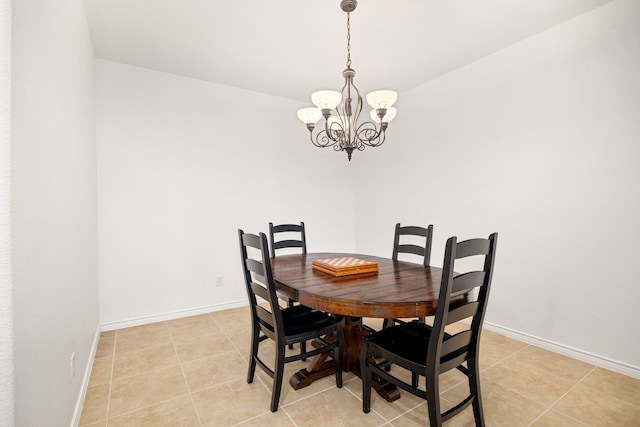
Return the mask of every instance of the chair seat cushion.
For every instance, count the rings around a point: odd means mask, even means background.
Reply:
[[[369,341],[386,350],[412,362],[420,364],[424,364],[427,356],[427,348],[432,328],[430,326],[418,321],[413,321],[408,323],[385,328],[373,334],[368,337]]]
[[[337,324],[340,320],[325,313],[302,305],[295,306],[282,309],[283,322],[286,336],[298,335],[318,330]]]

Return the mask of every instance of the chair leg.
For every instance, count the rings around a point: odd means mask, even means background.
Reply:
[[[250,353],[248,372],[247,379],[247,383],[251,384],[253,382],[255,373],[256,366],[256,362],[255,358],[256,358],[258,354],[259,338],[259,331],[254,328],[252,333],[251,344],[251,355]]]
[[[419,384],[419,376],[417,373],[413,372],[412,373],[412,387],[417,388],[418,388]]]
[[[290,308],[294,306],[294,302],[292,299],[288,298],[287,299],[287,306]],[[289,344],[288,348],[291,350],[292,348],[293,350],[293,344]],[[301,348],[301,353],[303,353],[307,350],[302,350],[302,346]]]
[[[438,426],[442,426],[442,419],[439,395],[439,379],[437,374],[432,374],[426,376],[426,382],[427,402],[430,425],[434,427]]]
[[[485,423],[484,420],[482,403],[481,398],[481,390],[479,376],[478,374],[479,370],[477,364],[477,358],[467,361],[468,365],[469,385],[471,395],[474,397],[472,404],[475,422],[477,427],[484,427]]]
[[[280,396],[284,370],[284,366],[285,352],[284,346],[279,345],[277,351],[276,356],[272,390],[271,409],[270,407],[271,412],[276,412],[278,408]]]
[[[371,408],[371,371],[368,365],[370,357],[368,349],[368,342],[364,339],[362,347],[360,358],[360,369],[362,384],[362,388],[363,410],[364,413],[369,413]]]
[[[342,370],[343,360],[344,339],[343,332],[341,326],[339,326],[336,331],[336,336],[338,347],[334,349],[334,358],[336,369],[336,386],[341,389],[343,385],[343,368]]]

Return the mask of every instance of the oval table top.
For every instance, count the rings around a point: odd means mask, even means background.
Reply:
[[[363,317],[392,318],[424,317],[435,315],[442,272],[440,268],[367,255],[343,253],[307,253],[309,254],[282,255],[271,259],[273,276],[280,292],[308,307],[344,316]],[[312,268],[312,261],[343,257],[350,257],[378,263],[378,275],[358,274],[340,277],[336,277]]]

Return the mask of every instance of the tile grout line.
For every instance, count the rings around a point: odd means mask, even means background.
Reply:
[[[282,409],[292,423],[293,423],[294,427],[298,427],[298,425],[293,418],[284,407]]]
[[[180,395],[164,400],[153,403],[126,411],[121,413],[114,417],[112,418],[116,418],[134,413],[135,413],[144,409],[152,408],[152,407],[179,399],[185,396],[186,396],[186,394],[184,395]]]
[[[216,325],[238,353],[243,361],[247,364],[249,363],[245,356],[244,356],[240,350],[230,338],[225,330],[216,320],[209,312],[209,317],[213,320]],[[254,374],[254,385],[257,380],[270,394],[272,390],[267,385],[260,377],[257,370]],[[223,384],[232,381],[236,380],[230,380],[220,384]],[[245,422],[249,420],[244,420],[241,422]],[[262,414],[255,417],[265,415]],[[245,379],[246,382],[246,376]]]
[[[385,421],[381,425],[381,426],[391,422],[399,417],[404,415],[420,406],[422,404],[419,404],[414,407],[407,410],[407,411],[403,412],[397,416],[388,419],[383,415],[371,406],[371,411],[377,415]],[[361,398],[354,392],[347,387],[343,387],[350,393],[360,402],[362,402],[362,398]],[[360,378],[357,376],[351,380],[354,381]],[[372,386],[372,393],[376,392]]]
[[[240,350],[236,345],[230,338],[226,331],[215,318],[212,313],[208,313],[210,318],[221,331],[225,337],[231,344],[244,362],[248,364],[247,360]],[[233,425],[234,426],[240,425],[254,419],[256,419],[269,413],[267,412],[260,414],[255,416],[241,421]],[[256,372],[254,376],[254,383],[256,379],[269,391],[269,389]],[[297,425],[290,415],[286,411],[283,407],[279,407],[296,427]],[[227,382],[234,381],[236,379],[227,381]]]
[[[480,370],[480,374],[484,371],[485,371],[505,362],[507,360],[511,358],[517,354],[532,346],[531,344],[526,344],[526,345],[507,356],[492,364],[485,368]],[[480,351],[480,354],[482,354],[482,351]]]
[[[198,422],[198,426],[202,427],[202,423],[200,415],[197,406],[194,401],[192,393],[191,388],[184,372],[182,364],[183,363],[178,353],[174,338],[171,329],[167,322],[167,327],[168,331],[172,344],[178,363],[179,368],[183,376],[183,378],[187,387],[189,398],[196,415]]]
[[[597,368],[594,365],[591,370],[590,370],[564,393],[557,399],[541,414],[528,425],[531,426],[537,421],[550,411],[555,405],[567,395],[585,379],[589,375]],[[583,422],[572,417],[566,414],[562,413],[565,416],[569,418],[586,426]]]
[[[174,354],[176,355],[177,365],[183,375],[189,396],[191,392],[183,370],[182,369],[181,363],[172,334],[169,328],[168,321],[161,321],[154,324],[163,324],[167,328],[167,332],[171,340],[171,344],[174,350]],[[154,406],[178,399],[185,395],[180,395],[168,399],[156,402],[140,407],[129,410],[117,415],[117,417],[124,415],[133,413],[143,409],[154,407]],[[130,375],[121,378],[125,379],[137,376],[149,374],[167,369],[167,365],[163,367],[160,367],[141,373],[137,371]],[[115,363],[115,346],[114,349],[114,355],[112,369],[112,377],[111,381],[113,381],[113,375]],[[126,350],[124,352],[133,352],[143,350],[139,348],[140,349]],[[116,335],[117,333],[119,330],[116,330]]]
[[[109,391],[107,401],[107,410],[105,422],[105,427],[108,427],[109,421],[110,404],[114,371],[115,367],[116,351],[117,344],[118,332],[116,329],[114,336],[114,343],[112,353],[112,360],[110,376],[109,381]],[[95,363],[95,357],[94,360]]]
[[[247,360],[240,350],[236,345],[230,338],[226,331],[225,330],[216,320],[209,312],[209,316],[220,330],[221,330],[223,334],[232,345],[237,352],[239,353],[241,358],[247,363],[249,362]]]

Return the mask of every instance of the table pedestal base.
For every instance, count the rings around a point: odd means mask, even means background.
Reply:
[[[293,389],[297,390],[308,386],[313,382],[318,379],[331,375],[335,373],[335,364],[333,360],[325,361],[316,366],[305,368],[293,374],[290,378],[289,383]]]
[[[359,360],[363,331],[361,318],[345,317],[343,320],[343,332],[345,340],[345,346],[343,362],[343,370],[346,372],[352,372],[360,378],[360,371]],[[313,358],[307,367],[293,374],[290,378],[289,383],[293,389],[297,390],[306,387],[316,380],[331,375],[335,373],[335,364],[332,360],[328,360],[328,354],[322,354]],[[400,392],[397,387],[381,379],[376,379],[375,376],[372,380],[372,386],[381,397],[390,402],[397,400],[400,396]]]

